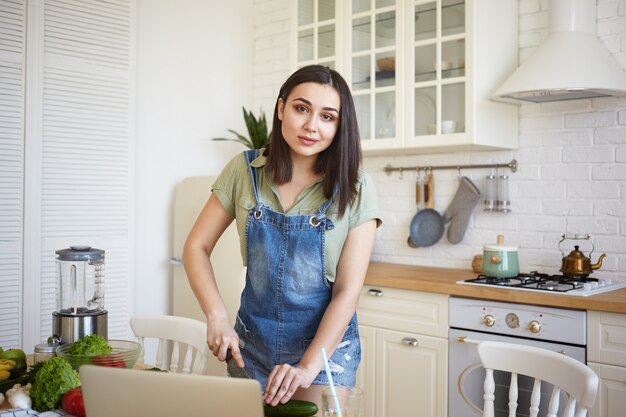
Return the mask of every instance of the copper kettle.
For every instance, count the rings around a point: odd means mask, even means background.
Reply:
[[[602,265],[602,261],[606,254],[601,255],[596,263],[592,265],[590,257],[586,257],[583,252],[579,250],[579,246],[575,244],[574,250],[562,258],[562,265],[560,270],[565,276],[586,277],[591,274],[593,270],[599,269]],[[569,237],[565,234],[559,244],[559,248],[562,241],[569,239],[576,240],[589,239],[589,235],[585,235],[582,237],[579,235],[574,235],[573,237]],[[593,252],[593,247],[590,254]]]

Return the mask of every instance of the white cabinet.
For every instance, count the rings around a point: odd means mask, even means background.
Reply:
[[[493,101],[489,97],[517,66],[518,34],[517,0],[354,0],[342,2],[315,0],[299,0],[293,16],[295,38],[293,56],[294,68],[317,62],[338,69],[348,81],[353,92],[364,153],[371,154],[466,150],[511,149],[517,147],[518,125],[518,107]]]
[[[626,409],[626,315],[622,314],[590,311],[587,316],[588,326],[588,364],[598,375],[600,379],[598,394],[594,408],[589,412],[589,417],[610,417],[622,415]]]
[[[377,287],[365,286],[361,295],[358,308],[362,347],[362,360],[357,376],[357,385],[366,391],[366,417],[423,416],[442,416],[447,414],[447,352],[448,296],[444,295]]]

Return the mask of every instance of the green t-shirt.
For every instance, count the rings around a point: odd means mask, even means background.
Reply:
[[[359,171],[357,194],[352,204],[348,206],[342,218],[337,218],[337,206],[334,202],[327,210],[327,217],[334,223],[334,229],[326,231],[325,243],[327,275],[329,281],[334,282],[338,261],[349,230],[371,219],[376,219],[379,226],[382,222],[379,213],[375,188],[372,180],[366,172]],[[212,190],[228,213],[235,218],[240,239],[240,246],[243,264],[247,265],[246,255],[247,249],[245,233],[249,210],[255,207],[255,201],[251,179],[246,160],[244,154],[239,154],[229,162],[212,186]],[[315,214],[326,199],[323,194],[323,185],[320,179],[301,193],[293,205],[286,213],[291,215],[310,214]],[[263,169],[258,169],[259,198],[264,205],[269,207],[274,211],[285,213],[280,202],[277,187],[267,177]],[[251,164],[254,168],[264,167],[266,160],[262,153]]]

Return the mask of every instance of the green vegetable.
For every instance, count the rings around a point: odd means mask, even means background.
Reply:
[[[152,368],[148,368],[142,369],[148,371],[163,372],[167,372],[169,371],[156,367],[150,367]]]
[[[308,417],[317,413],[318,409],[316,404],[308,401],[292,399],[283,404],[279,404],[275,406],[264,404],[264,415],[267,417]]]
[[[112,351],[112,347],[108,343],[106,339],[96,334],[92,334],[76,341],[69,346],[67,350],[67,354],[89,356],[108,354]]]
[[[3,394],[8,390],[14,386],[15,384],[19,384],[23,386],[29,383],[33,384],[34,382],[35,376],[43,364],[43,362],[37,362],[25,372],[26,373],[16,378],[0,381],[0,393]]]
[[[74,370],[68,361],[59,357],[54,357],[42,363],[41,367],[35,376],[33,384],[30,393],[34,409],[41,412],[45,411],[54,410],[60,407],[62,395],[71,389],[80,385],[80,381],[78,371]]]

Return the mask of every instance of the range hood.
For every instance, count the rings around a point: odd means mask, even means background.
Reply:
[[[515,71],[494,94],[493,99],[520,104],[524,102],[539,103],[557,101],[626,95],[626,73],[600,40],[596,37],[596,0],[550,0],[549,36]]]

